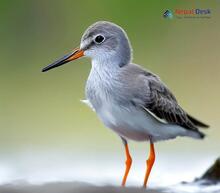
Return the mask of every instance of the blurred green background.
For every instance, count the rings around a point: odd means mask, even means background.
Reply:
[[[85,58],[45,73],[41,73],[41,69],[79,45],[81,36],[88,26],[97,21],[102,20],[112,21],[124,28],[128,35],[132,44],[134,52],[134,62],[142,65],[160,76],[162,80],[166,83],[176,96],[179,102],[187,112],[211,125],[210,129],[206,131],[208,137],[203,141],[188,139],[179,139],[163,143],[157,143],[156,148],[161,154],[183,154],[190,155],[198,152],[205,157],[209,155],[215,156],[219,155],[220,139],[220,124],[219,120],[220,96],[220,52],[220,6],[218,1],[137,1],[97,0],[93,1],[87,0],[81,1],[65,0],[61,1],[43,0],[16,0],[12,1],[0,0],[0,57],[1,61],[0,80],[1,89],[0,96],[0,145],[1,159],[16,152],[40,150],[54,150],[74,152],[78,152],[82,155],[91,152],[124,153],[120,138],[102,125],[94,113],[88,107],[81,103],[79,99],[84,99],[84,86],[91,67],[90,60]],[[161,16],[166,9],[174,10],[178,9],[189,9],[196,8],[211,9],[211,19],[165,19]],[[133,151],[139,151],[143,153],[143,157],[147,154],[148,144],[131,143]]]

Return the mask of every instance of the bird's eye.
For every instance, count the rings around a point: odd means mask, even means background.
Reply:
[[[97,37],[96,35],[95,42],[99,44],[103,42],[105,40],[104,36],[100,35],[98,35]]]

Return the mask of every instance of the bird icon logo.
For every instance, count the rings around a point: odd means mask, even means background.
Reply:
[[[164,19],[165,18],[169,18],[169,19],[173,18],[173,16],[172,11],[168,10],[166,10],[163,14]]]

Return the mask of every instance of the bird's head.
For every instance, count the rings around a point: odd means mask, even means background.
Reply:
[[[117,25],[110,22],[102,21],[95,23],[88,28],[83,35],[81,39],[80,48],[75,49],[72,53],[66,55],[62,58],[44,68],[42,71],[44,72],[56,67],[60,66],[71,61],[79,58],[85,56],[90,57],[92,60],[99,61],[99,63],[105,63],[108,61],[118,65],[121,67],[127,64],[131,61],[132,54],[132,50],[127,36],[125,32],[122,28]]]

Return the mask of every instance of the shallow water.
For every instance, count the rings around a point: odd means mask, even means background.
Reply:
[[[120,156],[117,154],[87,154],[82,157],[81,153],[77,154],[58,152],[47,152],[43,153],[35,152],[24,152],[21,154],[17,154],[15,159],[5,159],[0,161],[0,185],[9,184],[21,184],[24,182],[33,185],[41,185],[46,183],[61,182],[84,182],[92,184],[96,186],[104,186],[108,185],[113,186],[119,186],[120,184],[124,169],[124,156]],[[190,184],[181,184],[182,181],[187,181],[189,182],[194,180],[194,178],[198,177],[212,164],[215,159],[214,155],[206,158],[198,156],[192,156],[189,160],[183,155],[176,155],[172,157],[167,154],[158,156],[149,181],[149,187],[153,189],[166,191],[167,192],[184,192],[188,193],[203,192],[220,192],[220,185],[206,186],[202,186],[194,183]],[[133,163],[127,182],[127,186],[132,187],[141,187],[145,170],[145,161],[141,154],[136,153],[133,159]]]

